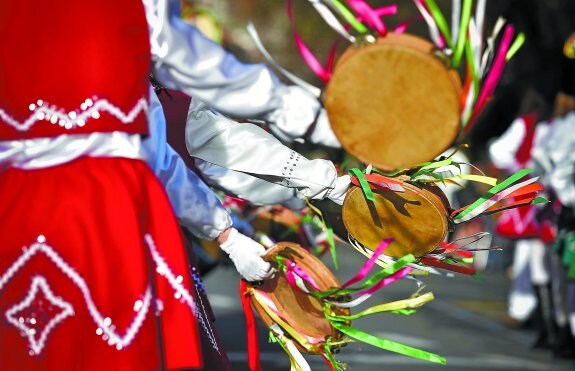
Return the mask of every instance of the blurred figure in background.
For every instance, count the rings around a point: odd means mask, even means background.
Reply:
[[[537,175],[541,175],[552,198],[556,195],[561,199],[552,183],[545,157],[540,155],[549,144],[549,139],[569,102],[567,90],[574,80],[570,68],[565,68],[564,43],[574,26],[575,4],[569,1],[540,2],[536,1],[504,1],[493,5],[497,8],[526,34],[526,44],[521,53],[520,61],[512,61],[505,72],[493,100],[479,119],[484,124],[477,125],[472,133],[475,150],[492,137],[500,134],[511,124],[505,133],[489,147],[492,161],[499,167],[514,171],[523,166],[535,167]],[[526,209],[513,211],[502,215],[498,228],[500,233],[519,239],[516,246],[513,269],[514,279],[513,289],[510,295],[510,315],[521,323],[531,317],[536,320],[540,336],[535,345],[554,349],[557,354],[573,353],[562,351],[571,340],[565,334],[565,315],[560,315],[561,302],[565,302],[565,290],[559,295],[555,258],[550,248],[554,238],[552,224],[557,220],[557,202],[547,205],[545,212]],[[474,155],[481,156],[481,150]]]

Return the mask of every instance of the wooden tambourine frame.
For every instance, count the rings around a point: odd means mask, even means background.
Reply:
[[[435,158],[451,146],[460,131],[460,105],[461,83],[457,72],[449,68],[431,43],[414,35],[389,33],[373,43],[349,47],[339,60],[326,89],[324,103],[333,130],[345,150],[365,163],[386,171],[410,168]]]
[[[349,234],[364,247],[372,251],[385,239],[393,237],[393,241],[383,254],[398,258],[410,253],[417,257],[425,255],[436,249],[445,238],[451,226],[449,215],[450,209],[448,201],[440,189],[432,184],[417,184],[404,181],[402,185],[404,189],[403,193],[389,190],[373,190],[375,202],[366,199],[361,188],[353,185],[346,196],[342,210],[342,216],[343,222]]]
[[[288,324],[290,328],[283,328],[291,336],[295,330],[299,336],[308,339],[325,339],[331,336],[331,342],[337,342],[342,339],[343,335],[333,328],[325,317],[323,309],[323,301],[290,286],[284,274],[279,273],[275,278],[265,280],[261,285],[253,286],[254,289],[264,293],[277,309],[283,321]],[[316,257],[297,244],[288,242],[281,242],[269,249],[263,257],[267,262],[276,263],[276,257],[280,255],[293,261],[300,267],[319,285],[321,290],[326,290],[342,286],[338,280],[328,268]],[[269,329],[275,321],[269,314],[265,304],[254,299],[252,294],[252,304],[259,316]],[[297,341],[296,337],[290,336],[299,350],[304,353],[313,354],[321,353],[324,342],[301,344]],[[348,309],[331,306],[332,314],[343,315],[351,314]]]

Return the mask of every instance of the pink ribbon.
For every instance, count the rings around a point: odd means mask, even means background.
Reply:
[[[408,267],[404,267],[390,276],[386,277],[381,280],[375,285],[370,288],[363,291],[359,292],[359,296],[370,295],[374,293],[380,289],[400,279],[412,272],[414,268]]]
[[[468,132],[479,113],[485,104],[488,97],[492,95],[501,76],[506,62],[506,55],[512,41],[514,30],[512,25],[507,25],[504,31],[498,52],[480,93],[471,118],[465,129]]]
[[[297,47],[302,57],[306,63],[310,68],[320,79],[326,83],[330,80],[332,73],[331,69],[327,69],[320,63],[307,46],[303,41],[297,31],[292,9],[292,1],[288,0],[288,16],[292,25],[294,39]]]
[[[384,36],[387,34],[387,28],[384,23],[381,19],[382,16],[387,15],[396,14],[397,10],[397,6],[395,5],[384,7],[378,9],[374,9],[368,4],[363,0],[348,0],[350,7],[357,13],[358,17],[365,22],[367,26],[377,31],[379,35]]]
[[[298,287],[294,275],[296,275],[304,281],[309,284],[317,291],[321,290],[319,286],[312,277],[305,272],[301,267],[297,265],[292,261],[288,259],[285,259],[286,265],[286,278],[291,287]]]
[[[388,238],[381,241],[381,242],[368,260],[363,266],[358,273],[344,284],[343,284],[341,288],[344,289],[362,280],[369,272],[373,267],[379,257],[389,245],[393,240],[392,238]]]
[[[396,33],[400,34],[406,32],[408,27],[414,22],[416,21],[423,20],[423,17],[420,15],[412,17],[411,17],[397,25],[393,32]]]

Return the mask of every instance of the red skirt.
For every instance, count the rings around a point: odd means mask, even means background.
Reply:
[[[198,302],[177,223],[162,187],[142,161],[119,158],[82,158],[63,165],[35,170],[9,169],[0,175],[0,370],[147,370],[193,368],[201,367],[202,360],[199,337],[215,336]],[[202,339],[205,343],[217,348],[217,339]]]

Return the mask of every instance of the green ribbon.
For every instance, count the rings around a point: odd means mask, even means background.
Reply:
[[[360,22],[358,20],[353,13],[337,0],[330,0],[333,4],[338,10],[345,20],[358,32],[362,34],[368,33],[369,29],[364,25]]]
[[[319,293],[319,297],[324,298],[337,294],[339,296],[347,295],[354,292],[363,290],[368,288],[372,286],[384,278],[388,277],[390,276],[409,264],[414,262],[416,258],[412,254],[408,254],[389,265],[378,272],[366,280],[360,286],[356,287],[342,289],[336,288],[324,291]]]
[[[453,42],[449,27],[442,13],[434,0],[425,0],[427,6],[429,10],[439,29],[443,35],[449,47],[453,49]]]
[[[357,329],[355,329],[345,324],[338,322],[331,322],[333,327],[342,333],[350,337],[371,345],[382,349],[397,353],[431,362],[445,365],[446,361],[444,357],[429,352],[408,346],[400,343],[385,339],[379,338],[375,336]]]
[[[338,362],[335,358],[332,351],[331,336],[328,336],[325,342],[323,347],[324,353],[326,357],[329,361],[331,365],[334,370],[340,370],[340,368],[338,364]]]
[[[349,174],[356,177],[357,178],[359,182],[363,192],[367,200],[374,202],[375,202],[375,198],[373,193],[364,175],[360,170],[356,168],[353,168],[349,170]]]
[[[310,287],[306,286],[310,295],[316,298],[321,299],[336,295],[337,297],[348,295],[351,293],[369,288],[384,278],[390,276],[409,264],[415,261],[416,258],[411,254],[409,254],[389,265],[368,279],[361,285],[359,287],[355,287],[343,289],[339,288],[335,288],[324,291],[317,291]],[[287,268],[284,262],[284,257],[277,254],[276,259],[279,271],[285,273]]]
[[[478,73],[478,66],[476,66],[472,48],[471,46],[471,42],[468,40],[465,45],[465,50],[467,62],[471,74],[474,91],[474,100],[478,99],[480,89],[480,85]]]
[[[517,52],[522,46],[525,42],[525,37],[524,33],[519,33],[512,44],[508,50],[506,54],[506,61],[509,61]]]
[[[458,68],[460,64],[462,56],[464,51],[464,47],[466,42],[467,32],[468,25],[471,17],[472,5],[472,0],[464,0],[462,8],[460,27],[458,35],[458,39],[456,44],[452,62],[453,68]]]
[[[500,183],[496,185],[489,190],[477,200],[459,214],[454,217],[454,219],[458,219],[462,218],[468,214],[476,208],[491,198],[495,195],[520,179],[531,173],[533,171],[530,169],[522,169],[509,177]]]
[[[333,230],[331,226],[327,226],[327,239],[329,246],[330,250],[330,254],[332,258],[332,260],[334,264],[335,269],[337,270],[339,269],[339,265],[337,255],[334,238],[333,235]]]
[[[412,180],[417,177],[423,175],[428,175],[434,171],[436,169],[441,167],[450,165],[453,163],[454,165],[452,157],[449,157],[439,161],[433,161],[424,163],[420,165],[421,167],[410,178]],[[459,167],[459,164],[455,165]]]
[[[536,198],[532,200],[530,204],[534,205],[546,203],[550,202],[550,201],[543,197],[536,197]]]
[[[328,310],[329,308],[324,306],[324,311],[327,317],[330,321],[347,322],[361,318],[368,315],[386,312],[393,312],[399,314],[409,315],[414,313],[416,308],[420,307],[433,299],[433,293],[426,293],[426,294],[416,297],[373,306],[361,312],[351,315],[331,315]]]
[[[328,226],[320,210],[316,207],[310,203],[308,198],[305,199],[307,206],[316,213],[320,217],[322,224],[323,228],[327,231],[327,239],[330,250],[330,254],[332,258],[334,265],[335,269],[339,269],[339,266],[337,258],[337,254],[333,234],[333,230],[331,226]]]

